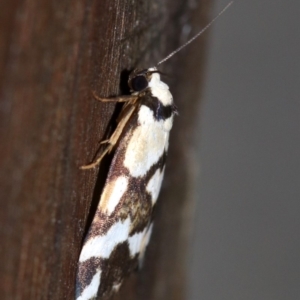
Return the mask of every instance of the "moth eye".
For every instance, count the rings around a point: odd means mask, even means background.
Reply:
[[[139,76],[134,77],[131,82],[131,86],[133,90],[138,92],[143,90],[148,87],[148,82],[145,76],[143,76],[139,75]]]

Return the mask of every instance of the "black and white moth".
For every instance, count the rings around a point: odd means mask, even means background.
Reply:
[[[105,99],[94,96],[101,101],[125,102],[118,120],[118,126],[109,139],[105,143],[107,144],[101,156],[92,164],[81,168],[85,169],[92,168],[99,164],[104,155],[114,150],[114,154],[97,210],[84,242],[79,259],[76,282],[76,300],[105,299],[120,288],[123,279],[143,261],[145,250],[150,238],[153,226],[152,213],[158,197],[164,173],[166,156],[169,145],[169,134],[173,124],[173,119],[177,111],[167,84],[161,81],[157,66],[171,57],[195,39],[215,21],[232,3],[231,1],[210,23],[189,41],[162,60],[154,67],[142,70],[136,70],[128,77],[132,95]]]

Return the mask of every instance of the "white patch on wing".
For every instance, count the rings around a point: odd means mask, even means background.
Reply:
[[[148,244],[152,231],[153,224],[151,224],[151,225],[147,227],[141,232],[136,233],[130,237],[128,239],[129,248],[131,257],[133,257],[137,254],[139,254],[139,256],[140,266],[143,259],[146,247]]]
[[[161,188],[161,186],[164,174],[164,168],[162,171],[159,169],[156,170],[156,171],[149,181],[146,187],[146,191],[150,193],[151,197],[152,205],[153,207],[156,202]]]
[[[86,286],[86,287],[81,294],[76,300],[87,300],[92,299],[97,296],[98,289],[100,284],[101,274],[101,270],[98,270],[93,277],[92,280],[88,286]]]
[[[134,235],[129,237],[128,240],[129,247],[130,253],[130,254],[132,257],[136,254],[140,252],[140,246],[144,235],[145,235],[147,228],[147,227],[141,232],[135,233]]]
[[[160,100],[162,104],[166,106],[169,105],[173,104],[173,98],[169,90],[169,89],[168,85],[161,81],[160,78],[160,74],[158,73],[153,73],[150,81],[148,85],[148,86],[151,90],[152,95]],[[152,71],[158,70],[155,68],[150,68],[147,70]]]
[[[152,110],[148,107],[144,105],[141,105],[138,115],[138,120],[139,124],[133,133],[128,143],[126,150],[124,162],[124,166],[128,168],[132,177],[137,177],[145,175],[152,165],[158,161],[164,152],[168,143],[170,127],[170,123],[172,123],[173,117],[171,117],[165,121],[161,120],[159,121],[155,120]]]
[[[115,223],[108,231],[105,235],[93,237],[85,243],[83,247],[80,255],[79,262],[83,262],[93,257],[109,258],[111,254],[117,245],[127,240],[128,239],[131,222],[129,217],[126,220],[122,221],[121,220]]]
[[[120,176],[115,180],[107,183],[101,197],[100,201],[100,205],[101,211],[110,215],[115,209],[123,195],[127,189],[128,184],[128,180],[125,176]]]

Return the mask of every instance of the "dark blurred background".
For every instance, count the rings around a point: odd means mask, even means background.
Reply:
[[[201,161],[197,202],[196,219],[191,249],[189,281],[189,300],[225,300],[300,299],[300,217],[300,138],[300,92],[300,28],[299,24],[300,8],[300,1],[277,0],[269,1],[251,0],[253,1],[235,1],[234,5],[215,23],[209,34],[210,37],[204,94],[199,120],[199,148]],[[215,1],[212,16],[218,13],[229,1]]]

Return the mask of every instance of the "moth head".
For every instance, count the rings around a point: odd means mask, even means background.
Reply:
[[[129,77],[128,84],[131,90],[131,92],[141,92],[147,89],[151,80],[153,72],[154,73],[159,73],[159,72],[155,67],[151,67],[153,68],[145,69],[141,70],[137,69],[132,72]]]

